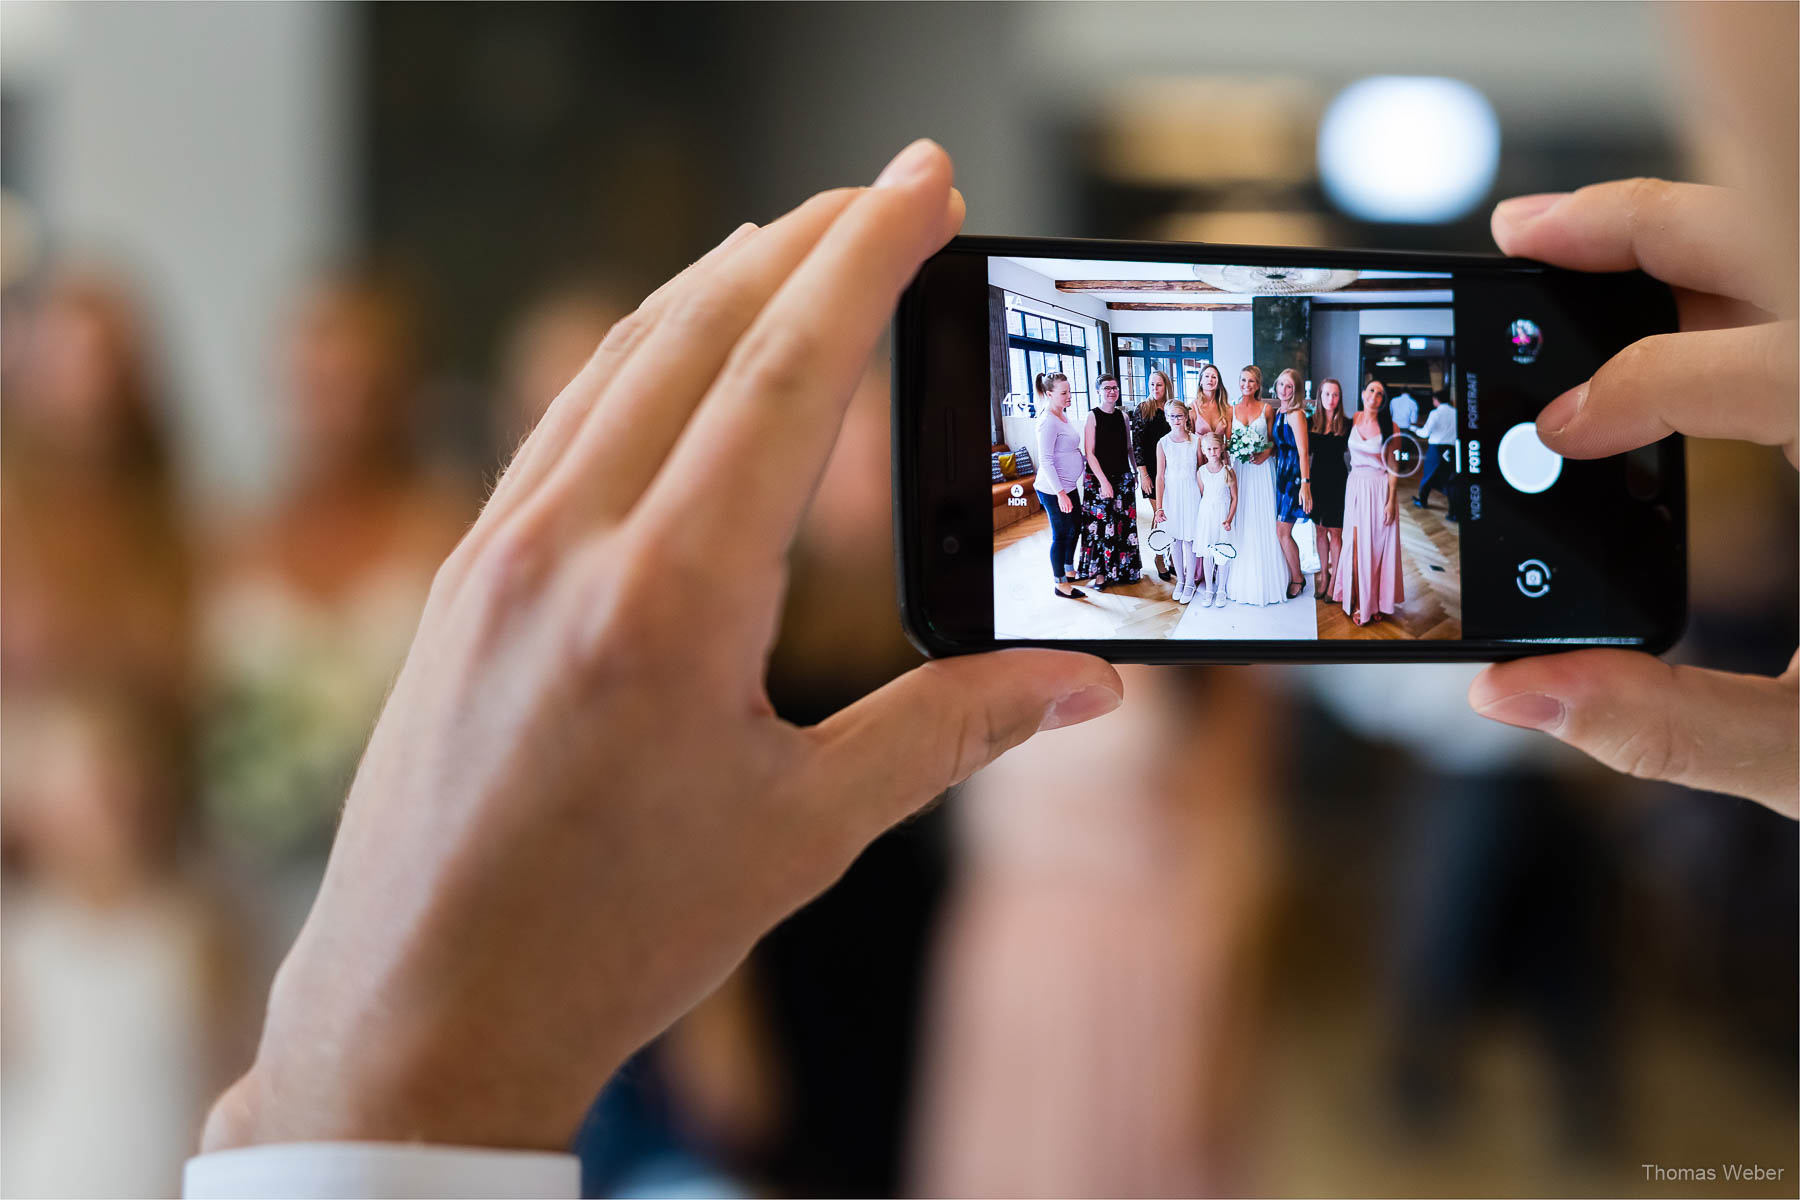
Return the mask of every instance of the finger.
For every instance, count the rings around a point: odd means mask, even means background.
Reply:
[[[1705,330],[1763,323],[1777,319],[1774,314],[1745,301],[1684,288],[1676,288],[1675,293],[1679,328],[1683,330]]]
[[[693,272],[638,339],[629,356],[611,365],[601,401],[593,406],[560,463],[550,491],[565,483],[582,497],[571,509],[577,520],[608,519],[624,513],[654,477],[741,335],[861,189],[846,188],[820,193],[771,224],[741,250]]]
[[[1490,223],[1496,243],[1505,252],[1576,270],[1595,272],[1640,269],[1669,284],[1749,301],[1771,312],[1792,312],[1792,298],[1781,294],[1758,239],[1745,234],[1757,225],[1752,207],[1742,195],[1723,188],[1650,179],[1633,179],[1592,185],[1571,193],[1517,197],[1497,205]]]
[[[730,500],[731,520],[711,522],[704,536],[683,541],[710,562],[773,562],[783,556],[837,435],[845,405],[904,285],[961,222],[962,204],[952,188],[949,157],[934,143],[921,139],[897,156],[874,186],[860,193],[780,290],[744,336],[646,496],[642,519],[661,537],[683,520],[679,502],[701,483]]]
[[[584,366],[553,400],[503,473],[483,511],[491,523],[532,493],[560,460],[601,393],[604,384],[643,336],[694,281],[752,236],[759,228],[749,222],[742,224],[706,254],[650,294],[633,313],[613,325]]]
[[[1658,335],[1636,341],[1604,364],[1591,380],[1554,399],[1540,414],[1536,422],[1540,439],[1554,451],[1572,458],[1598,458],[1645,446],[1674,432],[1703,437],[1726,438],[1782,447],[1795,462],[1800,423],[1795,391],[1800,375],[1800,350],[1793,321],[1741,327]]]
[[[1111,712],[1123,697],[1123,683],[1111,665],[1090,656],[1059,651],[1018,649],[930,662],[906,674],[807,732],[817,744],[818,793],[837,803],[855,801],[860,834],[873,836],[1039,731],[1076,724]]]
[[[1480,674],[1470,688],[1470,704],[1480,714],[1511,725],[1542,730],[1622,773],[1753,799],[1789,816],[1796,815],[1796,794],[1800,787],[1800,763],[1797,759],[1796,724],[1800,717],[1794,665],[1778,679],[1669,665],[1645,653],[1598,649],[1498,664]]]

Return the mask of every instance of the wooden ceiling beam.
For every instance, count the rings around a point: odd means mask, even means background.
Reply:
[[[1247,303],[1197,303],[1153,302],[1109,302],[1105,306],[1110,310],[1139,311],[1251,311],[1251,305]]]
[[[1197,280],[1059,280],[1055,282],[1056,289],[1063,292],[1078,293],[1101,291],[1153,292],[1210,292],[1217,293],[1222,290]]]
[[[1112,292],[1233,294],[1199,280],[1121,280],[1084,279],[1055,281],[1056,290],[1069,293]],[[1342,288],[1329,291],[1298,294],[1325,296],[1341,293],[1435,290],[1449,290],[1454,282],[1450,279],[1405,277],[1396,278],[1359,279]]]

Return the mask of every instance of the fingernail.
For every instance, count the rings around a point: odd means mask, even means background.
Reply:
[[[1566,717],[1566,706],[1559,698],[1533,691],[1502,696],[1476,709],[1480,715],[1507,724],[1523,728],[1553,732],[1561,727]]]
[[[1047,709],[1039,728],[1039,732],[1078,724],[1104,715],[1114,710],[1122,702],[1120,694],[1104,686],[1094,685],[1060,698]]]
[[[922,176],[936,146],[930,139],[922,138],[913,142],[892,159],[876,178],[872,186],[877,188],[902,186],[916,180]]]
[[[1569,194],[1565,192],[1553,192],[1521,196],[1507,199],[1496,206],[1495,216],[1510,225],[1523,224],[1539,216]]]
[[[1579,413],[1587,398],[1589,385],[1584,383],[1561,394],[1541,411],[1536,422],[1540,436],[1554,437],[1562,433]]]

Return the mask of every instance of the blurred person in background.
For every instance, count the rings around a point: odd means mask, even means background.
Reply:
[[[1384,941],[1369,949],[1386,963],[1386,984],[1377,1002],[1386,1062],[1385,1096],[1395,1129],[1420,1144],[1452,1136],[1487,1101],[1478,1067],[1483,1049],[1509,1043],[1496,1018],[1516,1018],[1525,1030],[1525,1058],[1548,1068],[1543,1100],[1529,1106],[1545,1123],[1537,1133],[1563,1154],[1609,1152],[1629,1119],[1620,1104],[1618,952],[1623,936],[1616,786],[1583,777],[1582,763],[1562,748],[1474,719],[1454,701],[1475,669],[1457,665],[1341,664],[1304,672],[1314,694],[1343,726],[1368,740],[1315,767],[1325,779],[1348,771],[1373,780],[1393,812],[1391,882],[1375,925]]]
[[[1012,752],[960,789],[954,812],[962,858],[938,942],[914,1146],[913,1191],[923,1195],[1184,1195],[1241,1193],[1257,1189],[1248,1150],[1256,1103],[1260,961],[1279,860],[1272,817],[1280,785],[1270,755],[1235,738],[1231,716],[1268,711],[1281,700],[1252,676],[1233,671],[1126,668],[1129,700],[1082,737],[1045,736]]]
[[[495,412],[500,455],[503,462],[540,419],[549,402],[577,375],[609,329],[633,307],[616,287],[588,282],[577,282],[544,289],[528,302],[503,336]]]
[[[0,1081],[6,1117],[0,1157],[0,1188],[12,1196],[149,1196],[174,1194],[209,1101],[252,1057],[257,1013],[246,983],[240,931],[193,859],[189,818],[192,791],[183,711],[155,694],[104,684],[63,686],[9,715],[4,728],[4,785],[9,839],[0,948],[0,1011],[6,1034]]]
[[[281,424],[290,456],[291,475],[270,512],[217,532],[202,620],[210,703],[204,741],[205,797],[210,816],[236,856],[259,866],[259,890],[276,892],[268,946],[277,951],[296,931],[323,865],[344,792],[394,673],[406,654],[434,572],[476,511],[472,494],[423,463],[414,443],[422,356],[417,311],[408,289],[389,275],[361,268],[329,276],[306,293],[284,335]],[[283,864],[292,872],[262,872]]]
[[[1408,391],[1400,388],[1387,403],[1386,420],[1385,428],[1395,432],[1410,430],[1419,424],[1419,401]],[[1365,388],[1365,400],[1368,394]]]
[[[23,334],[9,347],[20,359],[10,364],[0,432],[0,572],[5,578],[5,604],[0,609],[0,675],[10,707],[69,677],[103,676],[158,702],[185,708],[191,701],[192,558],[165,434],[158,376],[142,309],[122,281],[89,268],[55,272],[18,311]]]
[[[1428,469],[1412,502],[1418,508],[1428,508],[1431,491],[1435,488],[1444,494],[1447,507],[1446,520],[1454,522],[1458,519],[1455,500],[1455,454],[1457,438],[1455,409],[1444,392],[1433,392],[1430,398],[1431,408],[1424,423],[1412,431],[1426,441]]]
[[[165,1195],[176,1187],[210,1095],[249,1061],[255,1014],[243,991],[237,937],[184,837],[193,791],[193,561],[164,424],[158,365],[143,308],[120,277],[92,267],[56,268],[14,308],[0,446],[0,570],[6,589],[0,612],[0,718],[6,874],[0,990],[6,1034],[3,1079],[6,1117],[0,1181],[8,1195]]]

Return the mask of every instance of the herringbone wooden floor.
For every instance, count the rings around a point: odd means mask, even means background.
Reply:
[[[1041,513],[997,532],[995,540],[995,588],[998,637],[1155,639],[1170,636],[1186,610],[1171,598],[1173,586],[1148,573],[1136,584],[1090,593],[1085,600],[1072,602],[1054,596],[1049,574],[1047,517]],[[1406,599],[1393,617],[1358,628],[1338,604],[1314,600],[1320,639],[1453,639],[1460,636],[1461,606],[1456,527],[1444,521],[1445,500],[1434,496],[1429,509],[1414,508],[1417,479],[1403,479],[1398,487],[1402,567]],[[1148,514],[1140,511],[1140,541],[1149,533]]]

